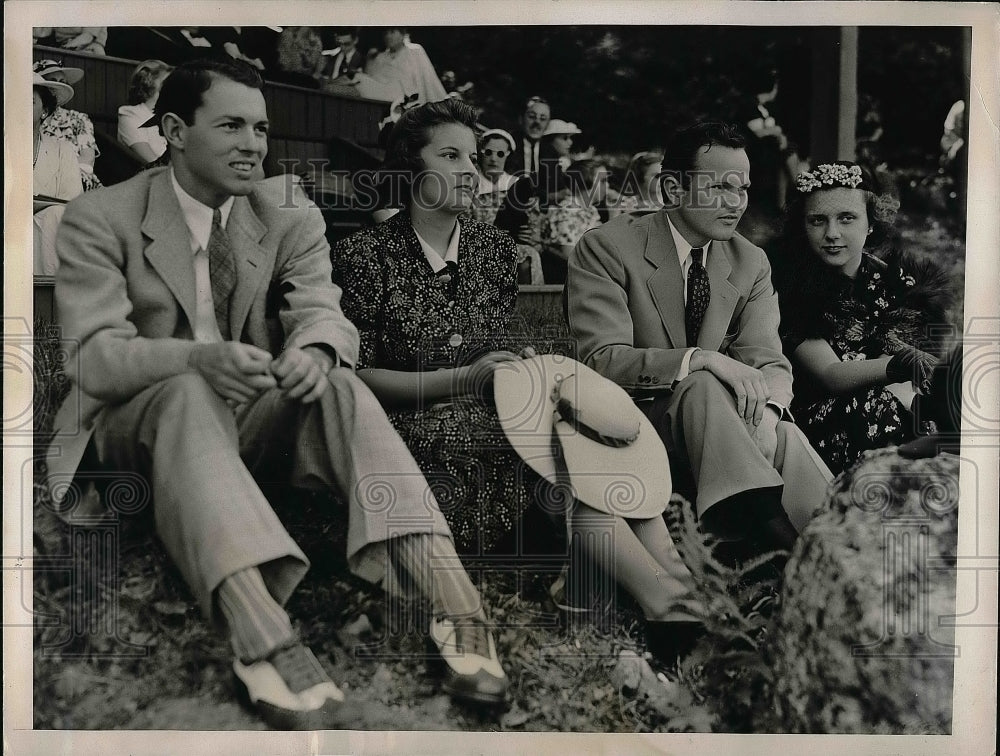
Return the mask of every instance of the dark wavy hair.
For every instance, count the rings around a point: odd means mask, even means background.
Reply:
[[[697,154],[701,148],[718,146],[736,149],[746,149],[746,140],[738,126],[719,120],[705,120],[683,127],[673,132],[666,142],[663,156],[661,181],[668,176],[679,177],[682,187],[689,188]]]
[[[58,101],[56,95],[50,88],[44,86],[34,85],[32,91],[39,94],[41,100],[43,113],[42,121],[51,116],[58,106]]]
[[[154,109],[156,121],[162,134],[162,119],[165,114],[172,113],[189,125],[193,124],[195,111],[203,104],[203,95],[209,89],[216,78],[224,78],[259,90],[263,90],[263,80],[256,68],[242,61],[236,60],[197,59],[184,63],[172,71],[161,86],[160,94]]]
[[[405,111],[393,127],[388,139],[385,158],[379,172],[380,183],[384,188],[387,182],[394,178],[397,183],[393,184],[399,194],[398,200],[408,205],[411,198],[414,177],[426,168],[418,154],[431,140],[431,130],[441,125],[456,124],[469,128],[475,135],[476,129],[476,112],[471,106],[461,101],[449,98],[438,102],[427,103]]]
[[[160,60],[152,59],[141,62],[135,69],[130,79],[127,97],[128,105],[136,105],[146,102],[156,90],[156,83],[161,74],[171,70],[171,66]]]

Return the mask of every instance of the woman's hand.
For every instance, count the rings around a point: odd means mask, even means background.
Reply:
[[[886,367],[886,377],[892,381],[910,381],[917,392],[924,394],[928,392],[933,369],[938,362],[937,358],[914,347],[905,347],[891,357]]]
[[[487,353],[465,368],[461,374],[460,393],[471,395],[483,395],[487,393],[487,389],[492,388],[494,372],[501,364],[520,360],[519,355],[509,351],[498,351]]]

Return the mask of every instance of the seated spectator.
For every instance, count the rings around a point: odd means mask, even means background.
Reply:
[[[648,424],[624,392],[568,358],[538,357],[509,333],[517,291],[515,276],[516,253],[512,239],[496,228],[463,218],[471,203],[476,179],[475,111],[465,103],[451,99],[409,110],[398,122],[389,143],[385,168],[412,176],[405,208],[390,220],[340,241],[332,251],[334,281],[341,285],[343,311],[359,329],[361,344],[356,373],[379,399],[422,470],[447,498],[440,501],[460,554],[509,553],[523,535],[539,538],[564,553],[567,530],[588,560],[619,581],[634,596],[654,629],[671,635],[674,641],[665,656],[672,663],[682,637],[692,632],[690,575],[674,548],[661,514],[670,495],[668,455]],[[581,475],[571,480],[574,496],[561,496],[551,486],[559,480],[550,453],[557,424],[568,434],[559,458]],[[611,489],[625,480],[638,482],[626,517],[610,503]],[[577,468],[574,450],[585,446],[615,473],[594,475],[602,464],[590,458]],[[552,422],[557,409],[580,424]],[[478,628],[484,649],[492,647],[485,624]],[[583,396],[594,402],[589,407],[572,403]],[[641,448],[624,449],[642,437]],[[565,392],[552,398],[561,383]]]
[[[489,129],[479,137],[479,159],[478,163],[479,181],[476,197],[472,207],[472,214],[475,219],[492,225],[509,188],[516,179],[504,170],[505,162],[513,147],[513,138],[507,131],[500,129]]]
[[[366,66],[366,75],[394,89],[394,96],[404,96],[416,94],[418,103],[439,101],[446,98],[447,94],[422,46],[408,41],[405,28],[392,27],[385,30],[384,37],[386,49],[376,55]]]
[[[358,48],[359,31],[356,27],[351,29],[338,29],[334,31],[336,46],[333,50],[324,50],[322,54],[324,58],[319,75],[321,79],[334,80],[343,77],[348,79],[353,78],[354,74],[363,69],[365,60],[364,56]]]
[[[600,216],[596,206],[603,200],[607,190],[608,169],[600,161],[591,159],[575,162],[564,172],[568,191],[564,197],[549,208],[544,217],[541,236],[542,246],[542,263],[545,282],[551,284],[565,283],[568,256],[585,232],[601,225]]]
[[[571,154],[574,136],[582,133],[576,124],[559,119],[551,119],[540,139],[538,176],[540,197],[543,209],[565,197],[566,184],[564,174],[573,161]]]
[[[40,44],[78,52],[85,52],[100,55],[105,55],[105,47],[107,43],[107,27],[36,27],[33,31],[33,38],[34,44]]]
[[[505,164],[515,145],[513,136],[507,131],[500,129],[489,129],[482,134],[479,141],[479,185],[471,210],[472,217],[484,223],[494,224],[500,209],[504,206],[509,189],[517,182],[517,178],[504,171]],[[518,282],[538,285],[544,282],[538,249],[532,245],[518,243]]]
[[[775,282],[782,308],[781,328],[784,350],[795,370],[797,391],[791,409],[813,446],[835,474],[853,465],[865,450],[897,445],[915,438],[913,409],[916,396],[926,393],[933,368],[939,361],[927,330],[945,323],[948,283],[936,266],[916,262],[893,245],[890,233],[898,203],[875,176],[857,164],[845,162],[818,165],[813,171],[798,174],[794,199],[790,202],[780,247],[783,257],[775,263]]]
[[[157,60],[147,60],[137,66],[130,80],[127,105],[120,106],[118,110],[118,141],[133,150],[148,164],[158,160],[166,151],[168,145],[156,126],[144,126],[153,116],[153,109],[158,98],[161,84],[171,69],[165,62]]]
[[[622,189],[623,194],[618,205],[618,214],[626,212],[643,214],[661,209],[663,205],[660,183],[660,174],[662,170],[662,153],[651,151],[644,151],[633,156],[628,165]]]
[[[59,107],[74,96],[72,86],[59,82],[49,82],[36,72],[33,82],[33,192],[35,199],[33,252],[34,260],[33,271],[35,275],[54,275],[57,267],[55,248],[55,235],[64,210],[63,202],[73,199],[83,192],[75,150],[69,141],[44,135],[43,124]]]
[[[291,26],[283,28],[278,38],[277,49],[278,70],[269,72],[269,79],[283,83],[308,88],[319,88],[318,74],[322,69],[324,62],[322,54],[322,43],[318,34],[310,26]]]
[[[94,173],[94,164],[99,152],[94,134],[93,124],[89,116],[81,112],[59,106],[44,122],[42,128],[45,135],[68,140],[72,143],[76,151],[84,192],[101,186],[101,182]],[[33,71],[41,75],[45,80],[67,84],[71,87],[82,79],[84,74],[82,69],[62,66],[60,62],[52,60],[39,60],[33,66]]]
[[[520,260],[518,283],[541,284],[546,283],[541,263],[541,234],[544,214],[539,205],[538,192],[535,180],[530,174],[522,174],[508,188],[506,195],[495,217],[494,224],[499,228],[508,232],[516,241]],[[525,273],[525,260],[530,260],[530,269]]]

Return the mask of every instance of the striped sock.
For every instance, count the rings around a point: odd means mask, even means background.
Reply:
[[[417,533],[390,539],[390,551],[397,565],[411,577],[416,592],[430,600],[434,615],[452,618],[473,617],[485,621],[486,617],[479,592],[472,582],[454,548],[452,541],[443,535]]]
[[[245,664],[264,659],[275,649],[288,645],[296,639],[289,617],[281,605],[270,595],[258,568],[252,567],[237,572],[224,579],[217,591],[218,605],[229,627],[231,643],[236,656]]]

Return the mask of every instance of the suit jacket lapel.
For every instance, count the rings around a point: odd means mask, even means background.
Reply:
[[[731,258],[733,254],[732,245],[728,242],[713,241],[710,247],[706,268],[711,286],[711,295],[709,305],[704,318],[698,338],[698,346],[707,349],[718,350],[725,336],[739,297],[738,289],[728,280],[732,270]]]
[[[647,280],[649,291],[671,343],[676,348],[687,346],[685,328],[684,283],[675,245],[666,220],[665,213],[661,211],[655,214],[649,226],[644,256],[656,269]]]
[[[235,340],[239,339],[262,278],[265,273],[267,254],[259,242],[268,230],[253,210],[247,197],[239,197],[235,199],[226,230],[229,235],[232,251],[237,267],[237,283],[230,302],[230,320],[232,336]]]
[[[141,232],[152,241],[144,249],[145,257],[173,294],[192,327],[195,322],[196,300],[196,289],[190,233],[171,183],[169,170],[164,170],[152,179],[149,188],[147,209],[141,225]]]

